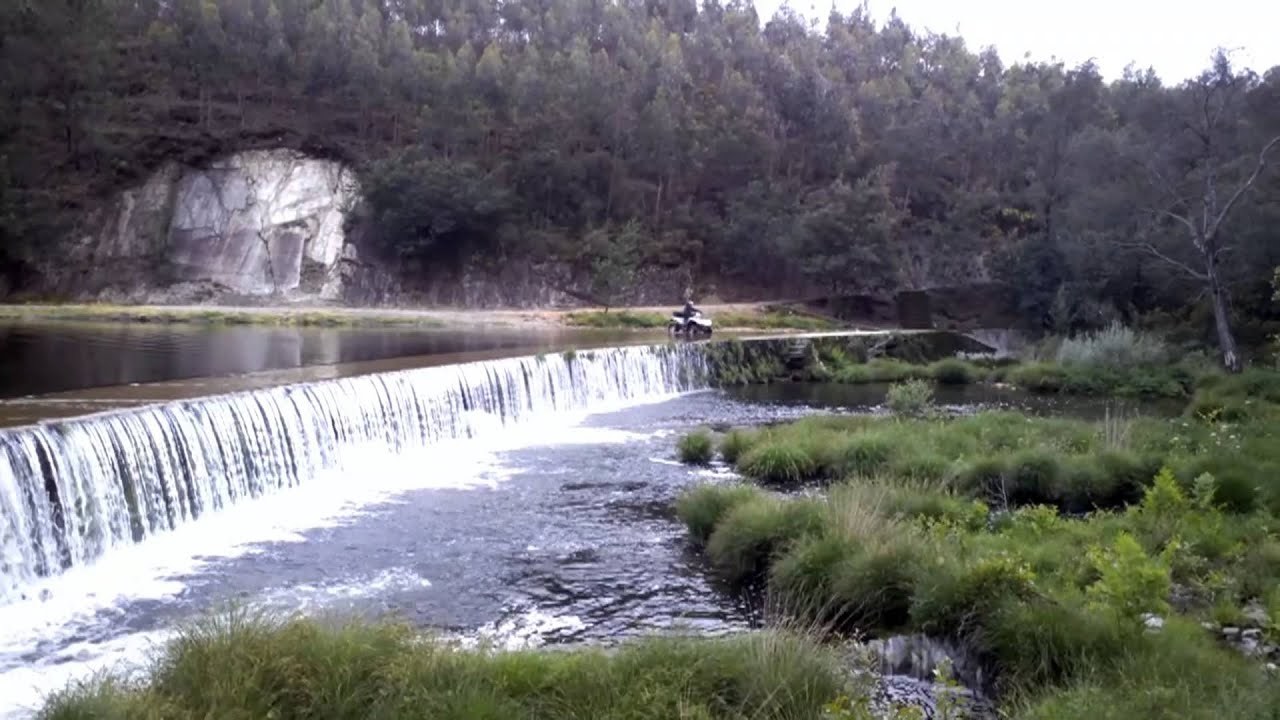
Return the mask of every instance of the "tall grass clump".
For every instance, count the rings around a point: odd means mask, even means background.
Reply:
[[[929,366],[929,374],[937,383],[945,385],[966,385],[975,382],[979,375],[978,369],[972,364],[958,358],[947,358],[936,362]]]
[[[752,448],[739,458],[737,469],[746,476],[765,483],[776,484],[793,484],[813,479],[817,476],[819,466],[809,449],[804,443],[791,439],[767,441]]]
[[[699,429],[684,436],[678,441],[677,450],[680,461],[687,464],[706,465],[710,463],[714,455],[714,442],[709,432],[704,429]]]
[[[763,578],[772,561],[796,541],[821,529],[823,511],[821,505],[815,501],[760,497],[733,506],[715,527],[706,543],[706,553],[720,577],[732,585],[743,585]]]
[[[734,429],[725,434],[719,445],[719,451],[722,458],[726,463],[736,464],[740,458],[755,442],[756,433],[738,429]]]
[[[667,637],[628,642],[611,651],[597,649],[509,652],[464,651],[418,636],[405,627],[357,622],[331,626],[308,620],[281,621],[260,619],[212,623],[186,632],[165,648],[155,668],[137,684],[105,677],[52,696],[38,716],[44,720],[162,718],[255,718],[344,720],[434,718],[457,720],[658,720],[693,718],[709,720],[807,720],[822,716],[822,708],[848,690],[848,680],[834,654],[802,636],[774,631],[717,639]]]
[[[1133,330],[1118,322],[1114,322],[1106,328],[1063,340],[1057,350],[1056,359],[1059,364],[1092,366],[1123,370],[1138,366],[1153,366],[1169,362],[1171,354],[1167,344],[1158,336]]]
[[[724,485],[705,484],[696,486],[682,493],[677,499],[675,508],[678,518],[686,525],[694,541],[700,544],[705,544],[715,527],[729,511],[738,505],[764,497],[764,492],[753,486],[740,484]]]
[[[886,395],[886,405],[896,415],[913,418],[918,418],[926,416],[932,411],[933,389],[927,381],[916,379],[890,385]]]

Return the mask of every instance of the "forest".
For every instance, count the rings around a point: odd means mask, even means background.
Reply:
[[[1271,284],[1280,259],[1280,174],[1266,160],[1280,158],[1280,68],[1254,72],[1218,52],[1199,77],[1172,84],[1136,66],[1111,81],[1092,64],[1013,62],[952,36],[918,32],[896,15],[877,23],[865,5],[814,23],[786,9],[766,19],[746,0],[527,0],[9,0],[0,11],[0,269],[19,287],[33,259],[53,252],[88,209],[172,159],[194,163],[241,149],[288,146],[350,162],[360,170],[375,244],[410,267],[555,261],[586,269],[603,300],[653,270],[685,273],[691,285],[742,295],[745,287],[770,295],[873,293],[984,280],[1011,285],[1027,328],[1064,334],[1121,320],[1173,326],[1221,347],[1229,365],[1239,363],[1236,345],[1257,345],[1280,327]]]

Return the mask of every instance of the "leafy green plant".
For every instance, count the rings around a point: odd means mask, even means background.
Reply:
[[[1121,532],[1109,547],[1092,546],[1086,555],[1099,578],[1085,590],[1093,609],[1114,613],[1123,618],[1136,619],[1144,613],[1166,614],[1169,610],[1168,596],[1171,585],[1170,567],[1164,558],[1149,556],[1135,538],[1127,532]]]
[[[891,385],[887,392],[886,399],[886,404],[893,413],[900,416],[917,418],[929,415],[933,408],[933,389],[927,381],[916,379],[913,379]]]

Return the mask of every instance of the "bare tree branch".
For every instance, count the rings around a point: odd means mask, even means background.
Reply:
[[[1175,220],[1187,228],[1191,236],[1192,241],[1198,246],[1199,244],[1199,231],[1192,220],[1189,217],[1177,214],[1167,209],[1149,209],[1147,210],[1155,215],[1164,217]]]
[[[1196,270],[1187,264],[1183,262],[1170,257],[1162,252],[1151,243],[1135,243],[1120,243],[1121,247],[1133,249],[1141,250],[1183,271],[1191,277],[1201,281],[1208,281],[1208,274]]]
[[[1276,136],[1260,151],[1256,165],[1251,175],[1235,192],[1219,212],[1211,227],[1205,227],[1206,239],[1215,236],[1221,225],[1239,199],[1249,190],[1256,181],[1265,167],[1267,156],[1272,149],[1280,143],[1280,136]]]

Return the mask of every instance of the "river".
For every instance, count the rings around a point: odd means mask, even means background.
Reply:
[[[676,463],[673,448],[678,435],[707,424],[755,424],[823,411],[872,412],[883,399],[884,389],[797,385],[708,390],[700,353],[688,347],[638,346],[417,367],[400,363],[390,371],[243,388],[214,378],[211,386],[240,392],[193,398],[0,432],[0,717],[27,718],[44,694],[97,670],[135,667],[181,624],[237,604],[278,611],[400,617],[433,632],[507,646],[614,641],[638,634],[678,629],[713,634],[749,628],[758,615],[747,601],[712,585],[671,510],[673,499],[690,483],[730,479],[726,468],[694,469]],[[1071,410],[973,387],[941,399],[964,409],[1010,406],[1056,414]]]

